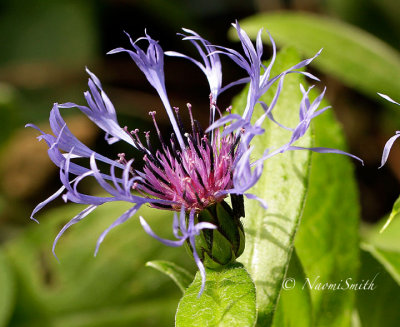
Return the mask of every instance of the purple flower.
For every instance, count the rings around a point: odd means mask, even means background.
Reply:
[[[385,164],[387,160],[391,149],[394,143],[400,136],[400,131],[396,131],[396,134],[389,139],[386,143],[384,148],[381,161],[381,166],[378,168],[382,168]],[[400,106],[400,103],[397,102],[388,96],[384,94],[378,93],[380,96],[390,102]]]
[[[250,193],[250,188],[257,183],[262,174],[264,161],[274,155],[292,150],[305,150],[293,144],[305,134],[310,125],[310,121],[328,108],[317,111],[324,92],[311,104],[308,98],[308,92],[301,88],[304,96],[300,105],[298,126],[291,128],[282,125],[273,118],[272,111],[280,95],[285,75],[297,72],[316,80],[313,75],[298,70],[311,62],[320,52],[310,59],[305,60],[276,76],[269,76],[277,53],[272,37],[273,53],[270,65],[266,68],[262,63],[261,30],[258,35],[255,47],[237,22],[235,26],[245,54],[212,44],[193,31],[184,29],[183,39],[191,42],[199,52],[201,61],[170,50],[167,55],[188,59],[204,72],[210,87],[210,126],[204,131],[192,114],[191,105],[187,105],[191,125],[189,130],[184,129],[178,108],[172,107],[167,96],[164,73],[164,53],[160,45],[147,34],[134,42],[128,35],[133,50],[118,48],[108,54],[127,52],[158,93],[171,122],[173,133],[165,139],[158,128],[155,111],[150,112],[160,144],[155,151],[150,141],[150,131],[141,136],[138,129],[130,131],[119,124],[114,107],[104,91],[98,78],[87,69],[89,91],[84,93],[87,106],[78,105],[73,103],[55,104],[50,113],[50,123],[53,134],[46,134],[34,125],[27,124],[40,132],[39,140],[44,139],[48,146],[49,157],[60,169],[61,188],[34,209],[31,218],[48,203],[61,195],[64,200],[88,205],[85,209],[66,224],[58,234],[53,245],[53,251],[60,236],[72,225],[80,221],[98,207],[111,201],[124,201],[132,203],[132,207],[110,225],[100,236],[97,243],[95,255],[104,238],[111,229],[132,217],[145,204],[157,209],[175,211],[172,229],[177,240],[167,240],[156,236],[142,216],[140,221],[145,231],[151,236],[169,246],[180,246],[187,241],[202,277],[201,295],[206,281],[204,264],[225,264],[233,261],[244,251],[244,232],[240,220],[244,215],[243,196],[256,200],[266,209],[265,201]],[[80,142],[70,131],[60,113],[60,108],[65,109],[77,108],[105,132],[105,137],[109,144],[122,140],[130,144],[142,155],[143,163],[138,165],[121,153],[116,161],[93,151]],[[264,155],[257,160],[251,161],[252,139],[264,133],[262,125],[266,118],[291,131],[292,135],[290,142],[273,151],[266,149]],[[217,104],[218,95],[228,88],[246,82],[250,83],[244,115],[232,114],[229,107],[227,116],[223,116]],[[221,54],[226,55],[247,72],[245,77],[222,87]],[[212,241],[199,246],[197,237],[202,233],[209,236],[213,233],[221,233],[217,236],[227,238],[225,244],[236,244],[227,250],[229,254],[214,258]],[[105,191],[105,196],[95,196],[82,193],[78,190],[78,184],[88,178],[94,179]],[[268,105],[259,99],[276,81],[278,85],[272,101]],[[257,103],[261,104],[264,114],[252,125],[251,119]],[[340,150],[321,148],[309,148],[316,152],[330,152],[344,154],[360,159]],[[74,162],[75,158],[88,158],[89,166]],[[109,170],[105,172],[98,169],[98,161],[108,166]],[[139,47],[138,42],[147,42],[146,51]],[[232,209],[223,199],[231,197]],[[223,216],[225,225],[221,227],[219,219]],[[230,217],[228,227],[225,217]]]

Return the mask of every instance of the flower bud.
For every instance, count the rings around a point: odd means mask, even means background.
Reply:
[[[224,201],[219,202],[210,206],[198,213],[195,219],[195,223],[202,222],[208,222],[213,224],[218,228],[214,229],[205,229],[201,230],[200,234],[196,236],[195,243],[197,252],[205,267],[215,269],[233,262],[243,253],[245,246],[245,236],[243,226],[239,218],[244,216],[243,196],[231,196],[233,209]],[[188,243],[190,251],[193,251]]]

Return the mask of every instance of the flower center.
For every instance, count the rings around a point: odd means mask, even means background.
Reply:
[[[190,103],[188,105],[192,129],[190,133],[184,133],[183,127],[178,108],[174,108],[178,123],[185,145],[183,150],[176,148],[177,138],[173,133],[168,144],[163,139],[155,118],[155,112],[150,112],[161,144],[161,148],[153,152],[149,137],[149,132],[145,132],[146,147],[141,141],[138,135],[139,130],[132,130],[130,134],[136,146],[143,154],[144,166],[141,171],[133,169],[131,174],[143,178],[132,187],[144,196],[169,201],[170,205],[154,203],[150,205],[157,208],[179,211],[183,205],[188,212],[193,209],[199,212],[210,206],[223,200],[227,195],[225,191],[232,188],[232,174],[235,157],[235,150],[238,143],[237,137],[232,134],[222,136],[221,130],[214,130],[212,134],[203,132],[198,121],[193,119]],[[119,154],[119,162],[126,164],[125,154]]]

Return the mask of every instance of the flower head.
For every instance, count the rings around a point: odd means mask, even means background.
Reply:
[[[265,201],[250,193],[250,188],[256,184],[262,175],[264,160],[285,151],[306,149],[292,145],[307,132],[311,120],[328,108],[317,111],[324,92],[311,104],[308,98],[309,91],[302,89],[303,99],[300,106],[298,127],[290,128],[282,125],[273,118],[272,111],[280,95],[285,75],[292,73],[299,73],[316,80],[313,75],[297,70],[308,65],[318,54],[271,78],[271,69],[275,59],[275,45],[271,36],[273,55],[269,66],[265,67],[262,62],[261,30],[258,35],[255,47],[237,22],[235,26],[244,51],[244,55],[232,49],[213,45],[195,32],[185,29],[183,39],[191,42],[199,52],[201,62],[177,52],[168,51],[166,55],[187,58],[203,71],[210,86],[210,125],[204,130],[193,116],[191,105],[187,105],[191,128],[184,129],[179,108],[171,106],[166,90],[164,71],[164,53],[160,45],[147,34],[134,42],[128,34],[132,49],[116,48],[108,54],[127,52],[158,93],[170,120],[173,133],[168,137],[162,135],[157,124],[155,111],[150,112],[160,145],[157,149],[150,143],[150,132],[141,133],[138,129],[129,130],[119,124],[114,107],[104,91],[98,78],[87,69],[89,91],[84,93],[87,105],[79,105],[72,103],[54,104],[50,114],[50,123],[53,134],[47,134],[31,124],[26,125],[38,129],[48,146],[49,157],[60,169],[61,188],[34,209],[31,218],[49,202],[62,195],[63,200],[89,205],[65,225],[55,239],[53,249],[61,235],[71,226],[84,218],[99,206],[112,201],[124,201],[132,203],[132,207],[110,225],[100,236],[97,243],[96,252],[104,238],[111,229],[132,217],[145,204],[163,210],[175,211],[172,228],[176,241],[159,238],[152,230],[144,218],[140,216],[140,221],[146,233],[169,246],[179,246],[187,242],[202,277],[202,286],[199,296],[204,288],[206,279],[204,266],[224,265],[235,260],[244,251],[244,229],[239,219],[245,215],[243,196],[256,200],[266,209]],[[77,108],[103,130],[109,144],[122,140],[134,147],[142,156],[143,162],[138,165],[121,153],[116,161],[89,149],[71,133],[61,115],[60,109]],[[275,150],[266,149],[262,157],[253,162],[251,140],[265,132],[262,126],[265,119],[269,119],[280,126],[291,131],[292,136],[289,142]],[[250,83],[246,106],[243,115],[233,114],[230,107],[224,116],[217,105],[218,96],[229,87],[246,82]],[[223,87],[220,55],[225,55],[246,72],[246,76]],[[78,189],[78,185],[87,178],[94,178],[107,194],[103,196],[95,196],[82,193]],[[273,99],[268,105],[259,99],[274,83],[279,83]],[[258,102],[265,112],[253,125],[251,118]],[[309,148],[316,152],[330,152],[351,155],[335,149]],[[213,242],[213,236],[223,241],[226,251],[221,253],[221,243],[217,247]],[[90,163],[88,167],[73,161],[77,158],[87,158]],[[108,166],[109,172],[99,171],[98,161]],[[147,41],[147,47],[144,51],[137,43]],[[231,208],[224,200],[231,196]]]

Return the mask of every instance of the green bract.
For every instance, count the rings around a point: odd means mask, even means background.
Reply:
[[[243,212],[235,207],[235,211],[224,201],[210,206],[198,214],[196,223],[201,222],[209,222],[217,226],[217,229],[204,229],[196,238],[196,249],[202,261],[207,268],[215,269],[233,262],[243,253],[245,246],[245,236],[243,226],[240,220]],[[193,251],[189,244],[190,251]]]

